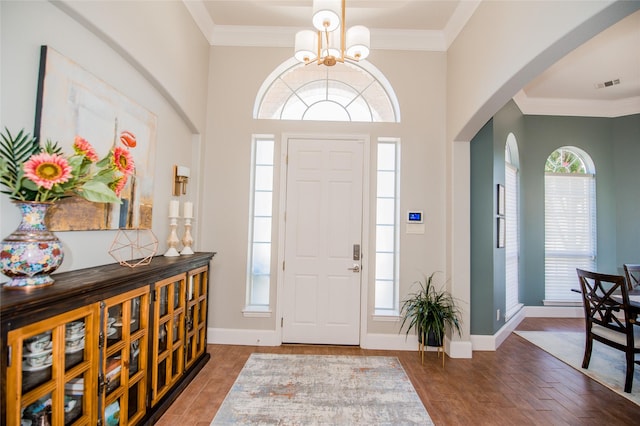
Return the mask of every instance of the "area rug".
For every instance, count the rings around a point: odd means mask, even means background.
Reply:
[[[594,340],[589,369],[581,368],[584,354],[585,336],[584,332],[519,331],[514,332],[560,360],[635,403],[640,405],[640,366],[635,366],[632,393],[624,393],[624,384],[626,368],[626,363],[624,353]]]
[[[377,356],[344,356],[261,354],[254,353],[249,358],[210,425],[412,425],[434,425],[430,417],[397,358]]]

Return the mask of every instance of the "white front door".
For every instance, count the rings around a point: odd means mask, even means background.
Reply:
[[[294,138],[288,140],[288,149],[285,233],[285,254],[283,294],[283,343],[302,343],[359,345],[361,286],[360,261],[356,252],[361,247],[363,203],[363,140],[310,139]]]

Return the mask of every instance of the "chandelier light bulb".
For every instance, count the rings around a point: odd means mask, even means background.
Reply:
[[[327,31],[331,32],[335,30],[340,26],[341,20],[341,0],[313,0],[313,16],[312,21],[315,28],[319,31]]]
[[[341,48],[340,44],[341,42],[340,31],[336,31],[328,33],[328,45],[327,42],[327,38],[325,34],[321,34],[323,38],[322,48],[321,55],[323,57],[328,56],[332,56],[337,58],[341,56]]]
[[[350,57],[360,60],[364,59],[369,56],[370,48],[370,33],[369,29],[361,25],[357,25],[348,29],[346,35],[346,54]]]
[[[295,50],[294,57],[301,62],[307,63],[317,58],[318,39],[318,33],[311,30],[302,30],[297,33],[295,37]]]
[[[346,30],[346,0],[314,0],[312,22],[317,31],[306,30],[298,32],[295,37],[294,57],[299,61],[306,64],[315,63],[319,65],[333,66],[337,63],[343,63],[347,60],[357,62],[368,57],[370,50],[370,30],[364,26],[357,25]]]

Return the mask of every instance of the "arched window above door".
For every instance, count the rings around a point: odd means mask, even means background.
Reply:
[[[254,118],[262,119],[369,122],[400,122],[400,112],[398,102],[392,87],[381,72],[367,61],[355,64],[349,63],[339,63],[332,67],[301,64],[293,58],[285,62],[267,77],[258,92],[254,106]]]

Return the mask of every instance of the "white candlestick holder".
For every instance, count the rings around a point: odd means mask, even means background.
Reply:
[[[170,234],[167,241],[169,247],[165,253],[164,252],[164,256],[168,257],[172,257],[179,256],[180,254],[177,249],[178,242],[180,242],[177,235],[177,217],[170,217]]]
[[[192,218],[185,217],[185,232],[182,241],[184,247],[180,253],[182,255],[190,255],[195,254],[191,247],[193,243],[193,239],[191,233],[191,224]]]

